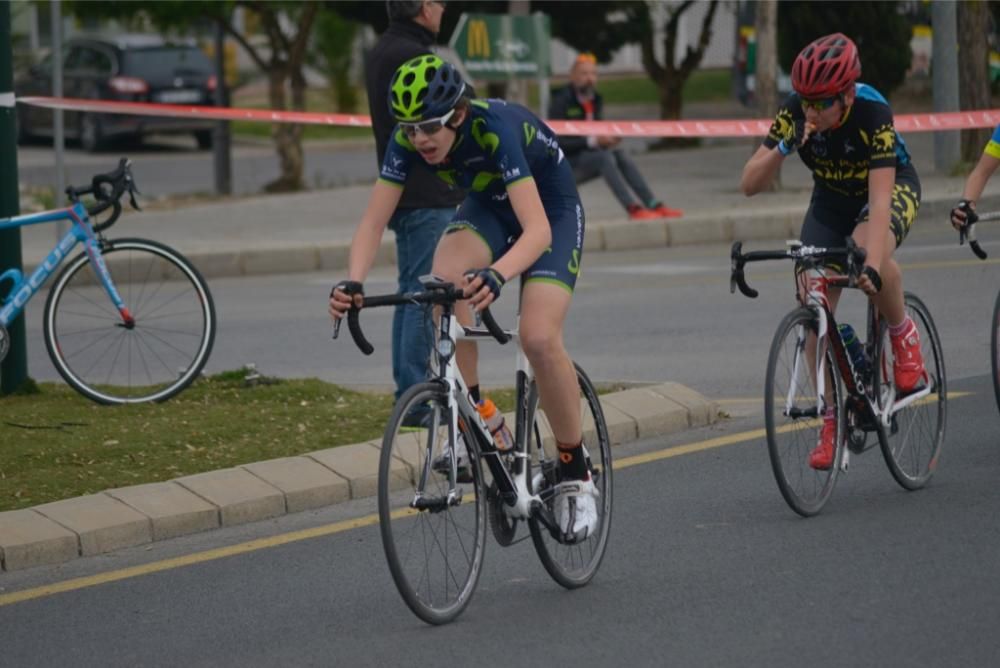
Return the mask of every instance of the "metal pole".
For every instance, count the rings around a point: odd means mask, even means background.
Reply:
[[[63,110],[57,108],[53,113],[54,147],[56,163],[54,203],[57,208],[64,206],[65,202],[66,179],[65,172],[65,148],[64,115]],[[61,8],[61,0],[53,0],[51,5],[53,70],[53,97],[62,97],[64,93],[62,46],[63,42]],[[55,230],[56,240],[61,240],[68,230],[68,221],[61,220],[56,223]]]
[[[13,91],[12,44],[10,2],[0,2],[0,219],[14,216],[19,214],[18,176],[16,140],[16,118],[15,99]],[[8,394],[19,388],[27,378],[26,334],[23,314],[9,326],[10,350],[0,367],[0,394]],[[0,273],[9,269],[22,270],[21,239],[19,227],[9,230],[0,230]],[[9,286],[0,286],[0,291],[9,290]]]
[[[232,194],[232,180],[230,130],[230,123],[226,121],[219,121],[214,132],[213,141],[213,154],[215,185],[216,194],[227,195]],[[224,31],[219,21],[214,21],[214,42],[215,64],[217,84],[215,98],[216,105],[222,107],[229,107],[229,101],[228,88],[225,76]]]
[[[959,99],[958,44],[957,33],[957,17],[956,2],[936,0],[932,4],[932,25],[933,29],[932,52],[932,76],[933,108],[934,112],[951,112],[960,110]],[[934,136],[934,167],[938,173],[947,173],[960,161],[960,133],[956,131],[935,131]]]

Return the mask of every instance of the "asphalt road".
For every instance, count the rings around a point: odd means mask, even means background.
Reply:
[[[792,306],[791,266],[753,267],[748,278],[763,294],[756,302],[728,293],[727,249],[721,246],[590,255],[585,265],[567,332],[568,346],[597,379],[680,381],[717,400],[733,416],[711,428],[627,446],[617,451],[616,500],[611,547],[597,579],[585,589],[567,593],[547,578],[528,541],[504,550],[490,543],[480,586],[466,613],[452,626],[431,630],[412,616],[395,591],[383,558],[371,500],[198,535],[53,567],[4,574],[0,580],[0,653],[4,665],[158,666],[387,665],[474,661],[486,665],[572,661],[576,665],[911,665],[993,665],[1000,647],[995,628],[1000,615],[998,448],[1000,424],[987,365],[989,313],[1000,282],[1000,244],[981,230],[991,262],[979,262],[945,230],[917,230],[900,253],[908,287],[927,302],[942,336],[951,392],[948,431],[939,471],[927,489],[909,494],[893,483],[876,449],[855,460],[821,516],[803,521],[785,506],[771,476],[760,428],[760,400],[767,351],[776,322]],[[323,301],[332,277],[305,274],[212,282],[222,323],[210,371],[254,361],[265,374],[316,375],[340,382],[383,384],[388,376],[388,313],[365,313],[364,324],[378,352],[365,359],[346,341],[330,342]],[[484,356],[484,375],[500,384],[509,376],[507,357],[497,349]],[[39,378],[51,369],[40,342],[31,347],[30,371]],[[30,341],[39,342],[40,298],[29,315]],[[863,301],[846,301],[841,315],[860,322]],[[30,599],[5,605],[5,595],[26,589]],[[710,438],[745,435],[726,447]],[[679,444],[696,444],[686,455],[668,449]],[[384,272],[368,291],[390,286]],[[657,452],[651,460],[631,457]]]
[[[759,436],[724,447],[706,448],[706,439],[759,427],[757,418],[742,418],[667,441],[637,443],[617,451],[616,500],[610,550],[595,581],[582,590],[567,593],[546,576],[528,540],[504,550],[490,542],[479,588],[463,616],[451,626],[430,629],[412,615],[397,595],[386,568],[371,505],[359,503],[31,571],[5,574],[0,585],[7,592],[28,587],[33,599],[6,605],[0,590],[0,638],[5,666],[146,666],[401,665],[475,660],[478,665],[530,665],[571,660],[575,665],[694,666],[992,665],[1000,648],[995,628],[1000,612],[1000,582],[995,563],[1000,544],[995,514],[1000,495],[996,480],[998,417],[987,375],[954,382],[952,392],[969,393],[950,402],[949,434],[938,474],[926,489],[908,494],[892,481],[876,449],[856,459],[821,516],[804,521],[785,507],[774,484]],[[696,452],[638,464],[634,454],[667,451],[680,442],[703,444]],[[61,593],[44,587],[68,581]]]
[[[761,392],[769,347],[777,322],[793,305],[792,263],[756,264],[748,268],[748,279],[762,294],[756,301],[729,292],[729,248],[721,245],[586,254],[566,330],[567,347],[596,381],[681,382],[717,400],[737,400]],[[283,377],[317,376],[325,380],[360,387],[386,388],[391,381],[390,310],[377,308],[362,315],[364,331],[377,350],[370,358],[359,353],[344,330],[342,340],[333,341],[325,305],[330,285],[341,277],[313,274],[216,279],[210,283],[219,317],[219,332],[206,372],[228,371],[253,362],[262,374]],[[897,255],[904,268],[906,288],[918,294],[929,307],[941,335],[950,378],[981,374],[988,360],[988,327],[994,297],[1000,284],[1000,230],[983,226],[979,236],[991,258],[983,263],[957,244],[957,236],[942,226],[928,229],[929,222],[912,233]],[[42,294],[28,308],[29,374],[41,380],[58,379],[41,339]],[[513,359],[502,346],[481,346],[481,376],[486,385],[512,385]],[[845,295],[839,315],[864,332],[864,299],[857,292]],[[368,294],[393,291],[394,272],[384,267],[375,271],[365,287]],[[513,293],[507,290],[495,309],[501,323],[512,323]],[[758,249],[781,246],[779,242],[753,242],[747,248]]]

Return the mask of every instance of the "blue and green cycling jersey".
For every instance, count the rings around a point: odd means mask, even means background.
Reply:
[[[447,182],[466,191],[466,197],[445,233],[467,230],[482,240],[489,250],[491,263],[507,252],[524,231],[509,201],[508,187],[533,178],[551,229],[551,244],[522,275],[525,282],[546,282],[573,291],[580,270],[585,224],[585,218],[572,171],[552,130],[534,114],[522,106],[496,99],[470,100],[468,115],[457,129],[453,146],[443,164],[428,165],[397,125],[386,151],[379,180],[402,188],[411,169],[428,169]]]
[[[990,140],[985,147],[984,152],[985,153],[995,158],[1000,159],[1000,125],[998,125],[993,134]]]
[[[454,146],[443,164],[428,166],[398,126],[394,131],[383,162],[380,179],[400,186],[404,184],[409,170],[415,167],[431,169],[441,179],[466,191],[471,197],[509,206],[506,187],[533,177],[543,202],[578,197],[575,183],[553,131],[534,114],[522,106],[496,99],[470,100],[468,117],[457,130]]]

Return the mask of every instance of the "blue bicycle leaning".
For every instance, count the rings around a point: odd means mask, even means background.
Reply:
[[[135,198],[137,191],[128,158],[122,158],[116,170],[94,176],[90,186],[68,187],[69,208],[0,219],[0,230],[68,219],[73,225],[29,277],[12,268],[0,273],[0,286],[11,284],[0,307],[0,361],[6,356],[10,344],[7,328],[22,312],[26,305],[67,258],[79,242],[85,247],[56,277],[45,301],[43,326],[45,345],[55,368],[70,386],[91,400],[105,405],[165,401],[187,387],[199,374],[211,352],[216,330],[214,303],[204,278],[182,254],[158,242],[134,238],[106,239],[102,233],[116,221],[122,212],[121,198],[128,192],[131,207],[140,210]],[[95,217],[110,209],[111,215],[101,223]],[[87,194],[95,200],[89,206],[80,200]]]

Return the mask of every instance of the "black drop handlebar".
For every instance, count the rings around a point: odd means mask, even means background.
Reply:
[[[847,270],[848,286],[853,287],[863,271],[866,254],[865,249],[857,246],[853,239],[848,236],[845,247],[827,248],[803,245],[797,243],[784,250],[755,251],[742,253],[742,241],[734,242],[731,252],[731,272],[730,289],[733,294],[737,287],[746,297],[755,298],[759,295],[758,291],[750,287],[746,281],[744,267],[749,262],[783,259],[792,259],[798,262],[819,262],[829,259],[845,261]]]
[[[424,285],[424,290],[412,292],[370,296],[363,296],[363,304],[360,308],[352,305],[347,313],[348,327],[354,341],[358,348],[366,355],[372,354],[374,348],[363,335],[360,323],[360,311],[364,308],[410,304],[450,305],[466,298],[462,289],[456,287],[451,283],[440,281],[426,281]],[[488,308],[480,312],[483,324],[488,332],[501,344],[506,344],[512,338],[498,325]],[[341,321],[337,320],[334,327],[333,338],[338,338]]]
[[[1000,220],[1000,211],[976,215],[975,222],[968,223],[959,229],[959,244],[963,245],[967,239],[971,249],[977,257],[983,260],[987,259],[988,255],[981,247],[978,242],[976,237],[975,228],[976,223],[995,220]]]
[[[141,210],[134,196],[139,193],[131,172],[131,161],[123,156],[115,170],[107,173],[95,175],[89,186],[71,186],[66,189],[67,196],[73,203],[77,203],[83,195],[92,195],[97,203],[87,207],[88,215],[94,217],[112,207],[113,212],[107,220],[94,225],[94,230],[99,232],[111,226],[118,218],[123,210],[119,199],[127,192],[129,196],[130,205],[136,210]]]

